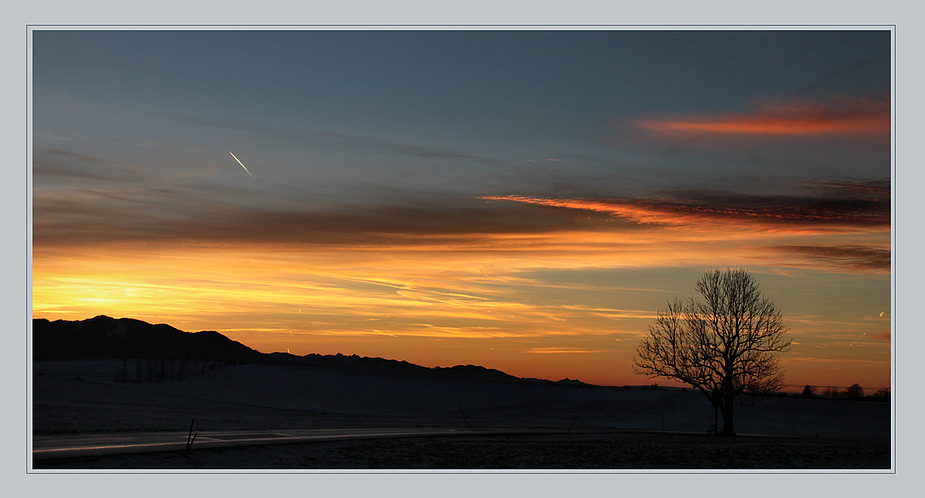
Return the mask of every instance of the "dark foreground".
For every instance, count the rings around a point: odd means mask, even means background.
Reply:
[[[36,462],[35,469],[254,469],[258,470],[291,469],[411,470],[420,469],[452,470],[461,469],[615,470],[652,469],[821,469],[891,469],[891,448],[889,438],[811,437],[759,437],[741,436],[733,438],[685,434],[576,434],[570,435],[411,438],[248,447],[228,449],[194,450],[188,455],[181,452],[171,452]]]

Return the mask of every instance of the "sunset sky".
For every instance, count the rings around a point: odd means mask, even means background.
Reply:
[[[808,30],[392,31],[93,31],[33,30],[32,316],[73,321],[103,314],[166,323],[186,331],[216,330],[259,351],[379,356],[430,366],[477,364],[519,376],[618,385],[654,382],[631,371],[634,350],[668,300],[694,295],[694,283],[710,268],[746,267],[782,312],[794,345],[781,359],[791,388],[860,385],[872,392],[891,383],[891,30]]]

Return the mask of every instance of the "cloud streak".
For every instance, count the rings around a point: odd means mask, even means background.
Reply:
[[[326,209],[308,207],[304,210],[284,210],[249,208],[221,204],[203,205],[190,200],[185,213],[154,213],[132,204],[133,198],[123,193],[85,192],[85,196],[46,194],[36,199],[34,231],[36,244],[64,244],[95,243],[145,239],[162,242],[337,245],[349,244],[365,246],[379,244],[410,245],[426,242],[432,244],[441,240],[450,245],[480,240],[486,235],[523,235],[582,230],[596,231],[607,217],[601,215],[589,216],[573,211],[554,210],[539,206],[494,203],[490,204],[471,199],[444,200],[439,202],[408,202],[374,206],[344,206]],[[140,219],[147,219],[149,223],[136,223]],[[120,217],[111,216],[117,209]],[[627,228],[633,228],[633,224],[623,224]]]
[[[761,103],[748,113],[731,113],[727,114],[675,116],[645,119],[634,122],[637,127],[667,134],[688,133],[708,133],[724,135],[808,136],[817,135],[887,135],[891,129],[891,103],[887,97],[831,97],[820,100],[801,98]]]
[[[635,267],[707,263],[718,259],[734,264],[762,263],[840,271],[881,273],[890,271],[890,254],[876,237],[889,233],[890,221],[889,181],[881,179],[801,181],[789,195],[766,195],[711,191],[673,191],[657,197],[595,199],[578,199],[513,196],[410,198],[381,204],[320,206],[305,202],[289,202],[279,207],[254,207],[167,190],[47,189],[35,192],[33,238],[35,251],[119,244],[157,244],[180,247],[271,248],[278,250],[345,250],[353,253],[400,250],[429,254],[506,254],[518,259],[506,262],[507,268],[481,258],[469,279],[499,283],[511,281],[513,265],[519,268],[557,268],[593,265]],[[821,244],[807,236],[844,237]]]
[[[889,273],[891,269],[891,251],[887,249],[846,245],[838,246],[774,246],[769,249],[798,256],[802,259],[809,260],[807,266],[855,270],[865,272]]]
[[[140,168],[131,165],[108,160],[85,154],[48,147],[34,146],[33,174],[38,177],[59,176],[78,179],[93,180],[135,182],[150,180],[150,175],[144,174]]]
[[[528,353],[535,354],[583,354],[600,353],[604,350],[589,350],[580,348],[564,347],[538,347],[536,348],[532,348],[526,352]]]
[[[658,197],[603,199],[570,199],[517,196],[487,196],[482,199],[507,201],[608,214],[628,222],[642,225],[683,226],[725,222],[743,222],[781,225],[837,226],[858,228],[885,227],[890,226],[890,193],[888,180],[874,179],[869,180],[810,183],[802,186],[808,193],[801,195],[760,195],[718,191],[701,190],[677,191]]]
[[[461,152],[389,141],[366,136],[325,131],[307,130],[294,130],[276,126],[250,124],[228,119],[203,118],[187,116],[173,116],[179,121],[190,124],[253,133],[268,137],[292,142],[326,146],[338,149],[354,151],[358,149],[429,159],[446,159],[465,160],[483,163],[497,163],[493,159]]]

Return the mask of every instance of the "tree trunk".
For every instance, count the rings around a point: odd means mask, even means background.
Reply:
[[[726,395],[728,396],[724,396],[720,404],[720,409],[723,419],[723,428],[720,435],[725,436],[735,436],[733,417],[734,397]]]

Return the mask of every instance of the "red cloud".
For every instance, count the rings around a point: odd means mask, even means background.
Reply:
[[[759,105],[753,112],[707,116],[682,116],[637,121],[636,126],[664,133],[687,132],[704,133],[770,135],[851,134],[873,134],[888,133],[891,129],[891,107],[888,99],[859,98],[840,97],[821,101],[802,99]]]
[[[873,339],[883,341],[890,341],[891,339],[891,332],[889,331],[888,331],[876,334],[869,336]]]

